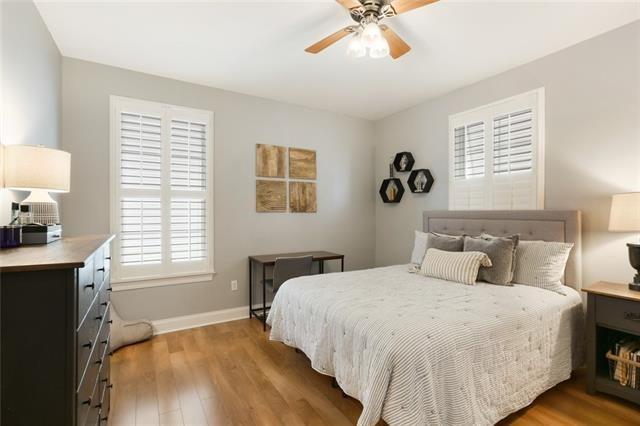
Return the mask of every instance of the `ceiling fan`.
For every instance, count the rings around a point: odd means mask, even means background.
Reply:
[[[354,57],[364,57],[369,50],[369,56],[373,58],[381,58],[390,55],[393,59],[397,59],[408,52],[412,48],[405,42],[388,26],[380,23],[383,19],[390,18],[414,9],[433,3],[439,0],[335,0],[349,11],[351,18],[357,23],[346,27],[334,33],[305,49],[306,52],[316,54],[350,34],[353,35],[347,49],[347,55]]]

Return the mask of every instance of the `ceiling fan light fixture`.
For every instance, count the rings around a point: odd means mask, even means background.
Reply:
[[[369,50],[369,57],[376,59],[385,57],[389,55],[390,49],[389,45],[386,39],[382,37],[372,45]]]
[[[375,22],[370,22],[366,24],[362,32],[361,37],[365,47],[372,48],[379,40],[383,39],[382,33],[377,23]]]
[[[361,39],[361,37],[359,34],[355,34],[349,42],[347,49],[347,55],[351,57],[358,58],[364,57],[366,54],[366,48]]]

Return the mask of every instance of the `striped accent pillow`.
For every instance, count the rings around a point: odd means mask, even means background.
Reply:
[[[475,284],[480,266],[491,267],[491,261],[487,254],[480,252],[471,251],[465,252],[452,252],[429,248],[427,250],[420,269],[420,273],[426,276],[457,282],[469,285]]]
[[[514,283],[532,286],[550,290],[564,295],[566,294],[562,280],[564,276],[565,267],[574,244],[570,243],[537,241],[521,241],[516,249],[516,263],[512,282]]]

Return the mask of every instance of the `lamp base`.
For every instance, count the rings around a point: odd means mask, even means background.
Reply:
[[[640,292],[640,244],[635,244],[629,243],[627,244],[629,251],[629,260],[631,265],[637,272],[635,275],[632,283],[629,283],[628,288],[631,290]]]
[[[45,225],[56,224],[60,223],[58,204],[50,195],[46,190],[38,189],[34,189],[27,198],[23,200],[21,204],[25,205],[29,205],[33,222]]]

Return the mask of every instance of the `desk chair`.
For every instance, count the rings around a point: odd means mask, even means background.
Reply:
[[[283,283],[290,279],[311,274],[313,260],[312,256],[302,256],[300,257],[284,257],[276,259],[273,270],[273,278],[265,280],[267,284],[275,294]]]

